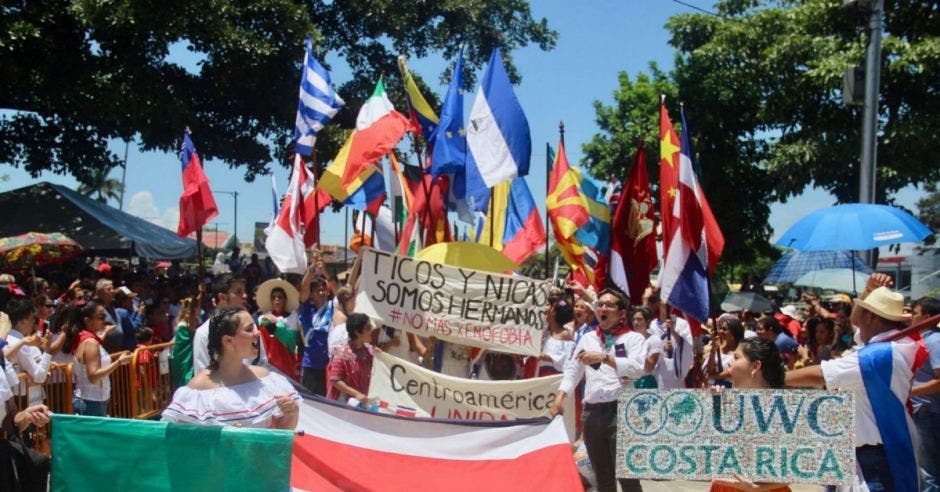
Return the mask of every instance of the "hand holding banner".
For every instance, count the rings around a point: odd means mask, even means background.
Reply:
[[[369,393],[370,401],[376,403],[380,409],[389,413],[413,417],[427,417],[452,420],[511,420],[550,417],[550,409],[563,375],[558,375],[522,380],[500,381],[490,381],[459,378],[437,373],[384,352],[376,351],[373,362]],[[565,402],[564,420],[570,438],[574,438],[574,399],[568,398]]]
[[[364,247],[361,256],[360,292],[356,300],[357,311],[381,320],[385,325],[423,336],[491,350],[537,356],[541,350],[542,333],[546,325],[546,307],[549,285],[545,282],[519,276],[509,276],[462,268],[397,255]]]

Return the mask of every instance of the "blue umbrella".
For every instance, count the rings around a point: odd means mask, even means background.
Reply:
[[[930,234],[930,230],[910,214],[902,210],[891,206],[872,204],[844,204],[818,210],[799,220],[777,241],[776,245],[806,251],[843,250],[867,250],[887,245],[910,242],[920,242]]]
[[[765,282],[772,283],[794,282],[806,273],[825,269],[848,268],[853,268],[857,271],[868,274],[873,272],[856,253],[847,250],[825,251],[800,251],[792,250],[784,253],[782,257],[773,265],[765,278]]]

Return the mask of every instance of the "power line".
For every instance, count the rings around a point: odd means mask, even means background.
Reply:
[[[687,7],[701,12],[707,14],[718,17],[723,17],[716,13],[712,12],[691,4],[684,2],[680,0],[672,0],[674,2]]]

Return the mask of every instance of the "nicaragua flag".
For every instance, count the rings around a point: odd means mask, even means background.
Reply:
[[[525,115],[514,92],[501,58],[499,49],[495,49],[492,54],[471,111],[466,138],[470,155],[466,167],[466,195],[476,198],[475,209],[480,210],[484,206],[478,202],[486,195],[485,188],[491,188],[500,182],[528,174],[531,151],[530,129]]]
[[[678,168],[678,181],[674,186],[664,182],[663,186],[669,186],[669,194],[674,196],[673,206],[668,210],[661,210],[662,215],[668,214],[677,225],[672,232],[661,275],[662,298],[670,305],[691,316],[702,323],[706,322],[709,312],[709,293],[708,282],[710,257],[717,258],[723,248],[724,240],[698,181],[692,165],[688,126],[683,124]],[[710,246],[715,246],[717,251],[709,251]]]
[[[298,430],[303,432],[294,437],[290,485],[294,491],[364,491],[369,490],[452,491],[506,490],[519,489],[521,477],[525,477],[525,489],[548,491],[580,490],[581,484],[572,456],[563,419],[501,422],[451,421],[401,417],[357,409],[320,398],[303,400]]]
[[[312,154],[316,135],[345,104],[343,100],[335,91],[332,86],[329,73],[313,56],[311,39],[308,35],[306,39],[306,48],[299,92],[299,99],[294,133],[295,151],[302,155],[308,156]]]

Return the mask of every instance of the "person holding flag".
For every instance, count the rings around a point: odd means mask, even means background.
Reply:
[[[913,374],[927,358],[928,354],[917,337],[893,337],[910,317],[904,310],[904,296],[887,288],[893,283],[886,274],[876,273],[869,277],[865,290],[856,302],[851,315],[852,324],[858,327],[862,345],[861,349],[847,352],[842,357],[788,372],[786,376],[786,386],[819,387],[852,391],[855,395],[856,451],[857,468],[855,490],[887,490],[903,492],[914,492],[918,490],[918,471],[912,436],[913,423],[906,407],[910,393]]]

